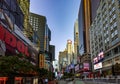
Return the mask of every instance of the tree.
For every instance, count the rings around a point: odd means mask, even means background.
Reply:
[[[38,71],[36,70],[36,66],[32,65],[29,61],[23,60],[22,60],[17,56],[3,56],[1,57],[0,58],[0,72],[1,74],[0,75],[3,76],[7,76],[12,73],[15,73],[22,74],[20,73],[25,74],[29,74],[33,72],[34,72]]]

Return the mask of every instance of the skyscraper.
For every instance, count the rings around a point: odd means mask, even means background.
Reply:
[[[78,20],[79,30],[79,37],[80,35],[79,40],[79,47],[80,45],[79,50],[80,54],[83,54],[85,51],[85,37],[84,32],[85,34],[84,25],[84,20],[83,16],[84,18],[83,7],[83,0],[81,0],[80,5],[78,16]]]
[[[98,6],[99,8],[100,0],[91,0],[91,14],[92,20],[91,18],[92,22],[95,18],[97,13]]]
[[[105,77],[107,75],[112,75],[114,74],[112,70],[112,66],[116,64],[116,63],[120,63],[120,32],[119,34],[120,30],[120,24],[119,26],[120,18],[119,14],[120,12],[120,7],[119,9],[120,4],[118,0],[101,0],[99,6],[97,10],[96,16],[90,28],[90,43],[92,60],[94,61],[93,64],[94,65],[93,70],[96,71],[98,70],[96,69],[101,69],[103,75],[104,73]],[[99,59],[98,56],[100,56],[100,53],[102,52],[104,56],[103,55],[104,60]],[[96,67],[96,63],[98,63],[98,62],[101,63],[102,66],[100,67]],[[97,60],[97,62],[95,61]],[[110,72],[112,73],[109,73]]]
[[[64,68],[65,71],[65,69],[68,65],[68,59],[67,61],[68,57],[68,53],[66,49],[63,51],[59,52],[59,68],[61,72]]]
[[[33,28],[33,32],[34,30],[35,32],[38,36],[37,40],[38,38],[40,42],[39,48],[40,46],[40,51],[44,51],[45,49],[44,50],[45,46],[45,33],[46,29],[45,31],[46,27],[46,17],[44,16],[39,15],[34,13],[30,13],[29,20],[29,21]]]
[[[24,15],[24,23],[23,27],[24,27],[23,31],[25,35],[29,37],[30,36],[31,36],[32,29],[29,27],[29,12],[30,4],[30,0],[17,0]],[[29,31],[29,32],[28,33],[28,31]]]
[[[51,60],[54,61],[55,61],[55,45],[50,45],[49,47],[49,51],[51,54]]]
[[[75,65],[77,62],[77,58],[79,55],[79,32],[78,25],[78,21],[77,19],[74,25],[74,61]]]
[[[79,44],[80,48],[79,46],[80,57],[80,61],[81,59],[80,64],[83,65],[81,69],[81,75],[82,73],[85,77],[86,76],[89,74],[84,74],[84,72],[88,72],[89,73],[91,69],[90,65],[91,66],[90,50],[90,43],[89,34],[89,30],[91,23],[91,0],[81,0],[80,5],[78,16],[79,31],[80,40],[79,38],[80,43],[79,41],[80,45]],[[88,71],[85,71],[84,66],[85,68],[87,63],[88,67],[87,65],[88,69]]]
[[[70,65],[73,61],[73,51],[72,42],[69,38],[69,40],[67,40],[67,46],[66,47],[68,55],[68,65]]]

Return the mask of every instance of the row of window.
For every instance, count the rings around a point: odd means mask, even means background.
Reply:
[[[115,6],[114,4],[114,0],[113,0],[110,2],[111,4],[108,9],[109,9],[107,12],[106,2],[103,1],[103,5],[101,11],[103,12],[101,16],[100,13],[98,14],[93,23],[93,26],[91,26],[94,32],[97,32],[95,33],[91,33],[91,36],[93,36],[91,40],[91,49],[92,47],[91,51],[93,55],[94,54],[98,52],[96,51],[100,51],[98,50],[102,48],[100,47],[104,47],[103,44],[103,43],[105,43],[104,45],[106,45],[106,46],[105,50],[109,48],[108,45],[109,47],[109,41],[116,41],[114,40],[118,39],[118,35],[117,24],[116,19],[117,21],[117,15],[115,14],[115,10],[116,10],[114,6]],[[102,35],[100,40],[100,37],[98,36],[99,34],[103,35],[99,32],[103,30],[99,28],[104,28],[103,31],[104,29],[103,34],[104,32],[103,36],[104,34],[104,40],[102,39]],[[107,16],[109,11],[109,14],[110,12],[109,16]],[[102,42],[103,40],[104,42]]]
[[[120,53],[120,46],[119,46],[115,48],[106,53],[105,53],[104,57],[105,55],[105,59],[106,58],[110,57],[115,56],[115,55]]]
[[[0,7],[10,18],[13,24],[16,24],[22,31],[23,27],[23,21],[24,23],[23,19],[24,20],[23,14],[19,6],[18,5],[16,0],[0,0]]]
[[[30,17],[30,22],[33,27],[33,30],[37,31],[38,29],[38,18],[30,16],[29,19]]]

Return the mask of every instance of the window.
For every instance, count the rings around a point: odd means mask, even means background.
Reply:
[[[114,2],[114,0],[112,0],[112,5]]]
[[[113,52],[115,53],[113,54],[118,54],[118,47],[117,47],[115,48],[114,48]]]
[[[116,14],[113,15],[113,20],[116,19]]]
[[[114,25],[115,28],[117,26],[117,22],[116,22],[112,25]]]
[[[111,35],[112,39],[114,37],[114,33],[112,33]]]
[[[115,29],[115,35],[119,34],[118,33],[117,29],[116,31]]]

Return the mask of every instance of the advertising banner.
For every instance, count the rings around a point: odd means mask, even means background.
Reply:
[[[102,52],[100,52],[97,57],[96,56],[93,60],[93,63],[96,64],[103,61],[104,57],[104,53]]]
[[[15,33],[10,31],[6,28],[4,28],[1,24],[0,26],[0,41],[3,42],[4,42],[4,47],[3,51],[5,51],[5,54],[8,55],[15,55],[19,53],[21,53],[25,55],[26,56],[32,58],[30,57],[35,58],[32,60],[34,60],[38,53],[34,48],[31,48],[33,47],[23,41],[22,39],[17,36],[16,35]]]
[[[44,68],[45,66],[45,56],[43,54],[39,54],[39,66],[40,68]]]
[[[94,70],[102,68],[102,62],[98,63],[94,65]]]
[[[83,63],[84,70],[89,70],[90,66],[89,67],[89,63]]]
[[[80,68],[78,63],[75,67],[75,72],[79,71]]]

